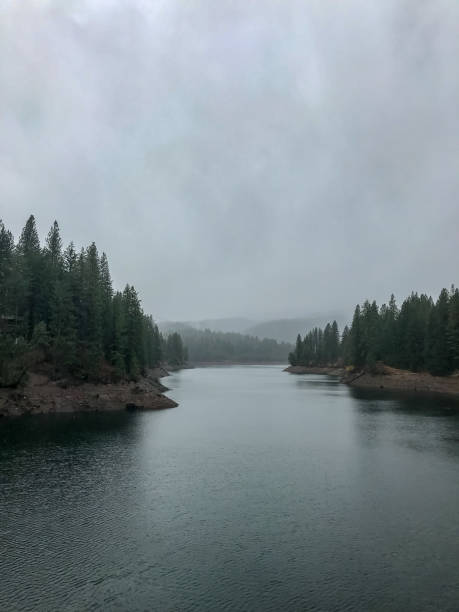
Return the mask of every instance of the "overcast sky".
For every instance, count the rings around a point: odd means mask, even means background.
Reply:
[[[140,292],[145,310],[159,319],[193,319],[239,315],[260,318],[306,315],[324,310],[347,312],[366,297],[385,300],[392,291],[401,299],[413,289],[432,293],[459,280],[459,2],[455,0],[166,0],[20,0],[0,1],[0,216],[17,237],[29,213],[35,214],[42,236],[57,217],[65,243],[73,239],[78,246],[94,241],[108,255],[116,287],[132,282]]]

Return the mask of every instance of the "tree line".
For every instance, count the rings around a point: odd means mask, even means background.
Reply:
[[[80,379],[129,378],[134,379],[161,362],[164,353],[179,361],[185,357],[177,339],[162,338],[151,316],[144,313],[136,289],[127,283],[123,291],[114,291],[106,253],[99,254],[95,242],[77,252],[72,242],[64,250],[57,221],[51,226],[44,247],[40,245],[35,219],[32,214],[27,221],[16,244],[11,233],[0,220],[0,384],[12,384],[22,371],[32,366],[34,360],[51,364],[55,375],[70,374]]]
[[[392,367],[414,371],[427,371],[435,375],[447,375],[459,368],[459,290],[453,286],[450,290],[442,289],[436,301],[424,294],[413,293],[405,299],[399,309],[393,294],[388,303],[379,307],[375,301],[371,302],[367,300],[361,305],[356,306],[351,325],[346,326],[340,336],[336,321],[327,325],[325,329],[315,328],[304,336],[298,335],[295,350],[290,353],[289,360],[292,365],[316,366],[333,365],[349,365],[360,367],[374,368],[377,362],[383,362]]]
[[[223,363],[227,362],[240,363],[258,363],[269,362],[274,363],[285,362],[293,345],[267,338],[261,339],[257,337],[233,332],[222,332],[207,330],[199,330],[187,325],[180,325],[180,333],[186,343],[190,361],[195,363],[206,362]]]
[[[161,345],[161,352],[165,362],[170,365],[175,366],[180,366],[186,364],[188,361],[188,347],[184,345],[181,335],[175,331],[165,336],[160,333]]]

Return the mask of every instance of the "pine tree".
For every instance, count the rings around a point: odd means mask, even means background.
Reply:
[[[112,282],[107,257],[105,253],[102,253],[100,260],[100,276],[101,310],[102,332],[102,340],[105,357],[109,358],[111,350],[111,333],[112,311],[112,303],[113,293]]]
[[[140,306],[140,302],[138,298],[136,290],[133,286],[126,285],[123,294],[124,326],[124,343],[123,341],[124,358],[126,366],[126,371],[135,379],[145,367],[144,358],[142,349],[143,345],[142,340],[143,315]]]
[[[40,254],[40,244],[34,216],[30,215],[21,233],[18,245],[18,251],[25,257]]]
[[[77,348],[77,327],[72,290],[71,279],[69,275],[57,280],[55,284],[53,294],[50,303],[51,318],[50,323],[50,330],[52,338],[53,352],[53,359],[57,370],[68,370],[72,372],[76,371],[78,363]]]
[[[362,354],[361,356],[363,364],[373,367],[378,359],[381,357],[380,350],[380,337],[379,314],[377,305],[375,301],[371,303],[367,300],[366,300],[361,311],[360,320],[360,326],[362,333]]]
[[[55,220],[52,227],[49,231],[46,241],[46,247],[45,252],[48,256],[51,266],[54,270],[59,269],[62,262],[62,240],[61,240],[58,222]]]
[[[384,304],[381,307],[379,315],[380,321],[380,341],[381,359],[389,365],[395,366],[397,363],[399,339],[398,338],[398,328],[397,323],[399,314],[394,295],[392,293],[388,305]]]
[[[336,364],[339,358],[339,349],[340,341],[339,330],[338,325],[336,320],[334,320],[331,327],[331,340],[330,344],[331,350],[331,354],[330,359],[333,364]]]
[[[427,328],[430,312],[433,306],[432,299],[424,295],[420,295],[413,293],[409,297],[405,299],[402,305],[398,319],[398,331],[397,333],[399,341],[398,348],[397,367],[417,371],[425,369],[426,341]]]
[[[113,293],[108,261],[104,252],[100,258],[95,243],[77,253],[72,242],[63,253],[58,221],[53,223],[47,237],[45,247],[41,250],[34,217],[30,216],[15,247],[12,236],[0,220],[0,385],[19,380],[24,370],[24,360],[28,353],[42,354],[53,365],[55,376],[71,374],[84,379],[107,380],[107,369],[114,376],[136,378],[148,368],[158,365],[162,359],[160,334],[151,316],[144,315],[136,290],[128,284],[123,293]],[[178,359],[183,362],[185,351],[181,338],[174,340]]]
[[[294,353],[294,361],[295,363],[291,365],[297,365],[302,363],[302,352],[303,354],[302,345],[302,341],[301,336],[302,335],[298,334],[296,342],[296,347]]]
[[[351,341],[350,334],[350,328],[346,325],[343,330],[340,346],[340,352],[341,358],[344,364],[348,364],[352,363]]]
[[[166,344],[166,355],[167,363],[174,366],[178,366],[183,365],[184,361],[184,351],[183,342],[181,336],[176,332],[171,334],[167,337]]]
[[[112,302],[112,306],[111,310],[112,314],[111,337],[110,356],[110,360],[115,369],[118,376],[123,377],[126,372],[126,365],[125,358],[126,350],[125,348],[126,334],[125,311],[123,303],[123,297],[122,293],[118,291],[114,295]]]
[[[359,367],[365,364],[364,342],[361,326],[361,314],[360,307],[358,304],[355,309],[352,324],[350,331],[350,352],[352,364]]]
[[[0,221],[0,317],[14,314],[12,307],[13,297],[13,285],[12,285],[14,246],[14,241],[12,233],[6,229],[1,219]]]
[[[92,350],[95,354],[100,354],[102,347],[102,302],[99,260],[96,244],[92,243],[87,249],[83,257],[83,282],[84,312],[84,324],[86,339]]]
[[[25,321],[25,325],[24,332],[29,340],[32,336],[33,330],[35,326],[43,317],[43,297],[41,289],[42,273],[42,260],[39,239],[34,217],[32,214],[28,219],[22,231],[17,248],[17,253],[20,260],[18,268],[19,268],[21,279],[18,294],[17,306],[19,315],[24,317]]]
[[[449,302],[449,311],[447,335],[447,339],[451,361],[451,369],[459,369],[459,289],[452,287],[451,290]]]
[[[332,343],[333,342],[332,335],[332,331],[331,324],[327,323],[324,329],[323,334],[323,361],[327,364],[331,362],[332,358],[332,350],[333,352]]]
[[[431,311],[428,324],[428,328],[426,344],[426,361],[429,371],[433,374],[442,375],[449,374],[452,370],[452,365],[453,361],[451,357],[450,345],[448,341],[449,319],[449,298],[447,290],[443,288],[434,307]]]

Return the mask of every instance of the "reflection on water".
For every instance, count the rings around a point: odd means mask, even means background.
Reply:
[[[275,365],[184,370],[167,380],[171,396],[181,404],[177,409],[154,413],[35,417],[0,422],[0,610],[413,610],[456,610],[459,597],[459,517],[459,405],[447,398],[411,396],[349,389],[332,377],[288,375]]]
[[[361,409],[373,410],[375,409],[383,411],[393,409],[398,412],[401,410],[411,413],[420,413],[423,417],[432,416],[455,416],[459,418],[459,398],[444,395],[434,394],[421,394],[407,391],[405,392],[398,392],[389,390],[357,388],[351,387],[349,390],[351,396],[357,400],[363,400],[361,404]]]
[[[459,401],[455,398],[437,395],[421,395],[413,393],[405,393],[399,394],[389,391],[361,389],[351,389],[350,394],[355,399],[358,416],[356,423],[356,432],[360,432],[361,436],[360,444],[367,444],[379,439],[385,444],[391,442],[398,446],[421,452],[445,453],[459,459]]]
[[[133,429],[135,423],[126,412],[118,412],[110,414],[96,413],[29,416],[19,419],[6,419],[1,423],[0,432],[1,453],[9,453],[14,449],[21,448],[30,450],[34,447],[43,447],[58,443],[64,445],[72,445],[80,443],[96,443],[102,433],[104,439],[111,434],[116,434],[122,431],[126,432]]]

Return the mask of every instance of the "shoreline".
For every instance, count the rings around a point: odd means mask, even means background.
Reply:
[[[320,367],[290,366],[283,371],[295,374],[318,374],[336,376],[340,377],[340,382],[354,388],[359,388],[379,390],[398,391],[423,394],[439,394],[459,397],[459,376],[434,376],[425,372],[414,372],[392,368],[388,366],[380,365],[377,373],[370,373],[364,370],[357,370],[351,371],[338,367]]]
[[[24,415],[127,411],[141,411],[160,410],[179,406],[175,401],[164,395],[168,389],[158,379],[168,376],[169,372],[161,366],[149,371],[147,375],[135,382],[103,383],[69,383],[64,380],[53,381],[41,374],[30,373],[26,384],[20,388],[0,388],[0,417],[19,417]]]
[[[223,366],[243,366],[262,365],[285,366],[285,361],[281,362],[261,361],[211,361],[209,362],[193,362],[187,367],[192,368],[208,367]]]
[[[317,374],[335,376],[344,376],[345,372],[345,368],[330,366],[289,366],[283,370],[286,372],[296,374]]]

